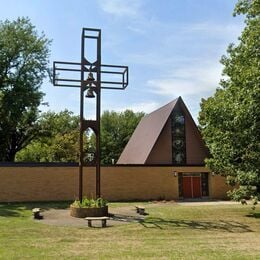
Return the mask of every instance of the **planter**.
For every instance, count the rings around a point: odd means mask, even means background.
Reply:
[[[97,217],[108,216],[108,206],[101,207],[95,208],[83,208],[75,207],[71,205],[70,208],[70,215],[74,217],[80,218],[91,217]]]

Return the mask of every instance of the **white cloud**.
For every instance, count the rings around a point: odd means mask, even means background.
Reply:
[[[150,89],[151,92],[157,94],[164,96],[172,96],[170,97],[181,96],[195,93],[195,85],[194,83],[187,80],[169,79],[155,79],[151,80],[148,80],[147,84]]]
[[[110,112],[112,110],[118,112],[122,112],[128,109],[129,109],[135,112],[142,112],[149,113],[159,108],[161,104],[157,102],[151,101],[147,102],[133,103],[129,103],[129,105],[125,106],[117,105],[116,103],[110,104],[109,103],[109,108]],[[105,107],[108,107],[108,105],[107,103]]]
[[[149,52],[126,54],[123,60],[126,62],[136,64],[146,65],[155,66],[162,66],[161,64],[167,65],[171,64],[177,60],[176,57],[172,57],[166,56],[162,53],[160,53],[152,51],[151,52],[147,51]]]
[[[145,32],[145,30],[139,27],[135,26],[129,26],[131,25],[127,26],[127,29],[135,33],[142,34],[146,33]]]
[[[182,67],[178,68],[173,70],[175,71],[169,72],[169,76],[181,79],[187,79],[192,81],[196,81],[203,82],[207,84],[214,84],[220,80],[221,73],[222,69],[222,65],[220,63],[216,63],[204,62],[204,64],[203,65],[201,60],[199,65],[195,62],[189,65],[182,64]]]
[[[219,37],[223,38],[225,37],[232,38],[241,34],[242,26],[241,24],[229,24],[215,23],[209,22],[205,21],[207,22],[199,23],[187,24],[180,27],[180,31],[185,34],[202,33],[208,36],[215,38],[219,38]]]
[[[181,64],[186,63],[195,63],[200,62],[206,59],[215,60],[217,67],[221,56],[221,55],[225,54],[228,44],[232,42],[236,43],[237,38],[240,34],[242,29],[242,25],[232,24],[225,25],[216,23],[204,22],[206,23],[173,25],[171,26],[167,25],[161,30],[160,24],[157,24],[156,31],[160,31],[160,37],[154,38],[150,38],[150,36],[145,37],[146,42],[146,46],[132,52],[131,49],[123,56],[123,62],[158,67],[159,71],[162,65],[169,67],[177,67]],[[141,26],[136,30],[129,25],[128,29],[141,32],[145,31],[147,35],[150,35],[150,29],[144,30]],[[184,54],[185,50],[187,50],[188,54]]]
[[[160,104],[157,102],[141,102],[143,103],[138,103],[132,104],[127,108],[133,110],[135,112],[142,112],[149,113],[159,108],[157,107],[160,107]]]
[[[155,78],[147,81],[147,85],[151,92],[163,96],[175,97],[178,96],[202,95],[202,93],[211,92],[218,86],[219,81],[221,77],[221,65],[212,65],[205,64],[195,67],[191,66],[189,67],[185,66],[177,69],[173,71],[168,71],[164,78]]]
[[[125,1],[119,0],[99,0],[98,3],[102,10],[107,13],[110,14],[121,17],[127,16],[130,17],[137,17],[140,13],[142,2],[143,1],[137,0],[123,0]]]

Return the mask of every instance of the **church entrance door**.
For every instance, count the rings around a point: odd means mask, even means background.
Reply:
[[[201,193],[201,178],[200,174],[183,174],[183,181],[182,179],[183,185],[183,197],[186,198],[201,198],[202,194]]]

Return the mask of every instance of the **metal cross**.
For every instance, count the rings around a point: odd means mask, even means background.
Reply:
[[[82,28],[81,45],[81,63],[73,62],[69,62],[53,61],[53,82],[54,86],[73,87],[80,88],[80,143],[79,154],[80,152],[79,161],[79,200],[82,201],[83,189],[83,166],[90,165],[96,165],[96,198],[101,197],[100,184],[100,107],[100,103],[101,89],[111,89],[124,90],[128,84],[128,67],[126,66],[101,64],[101,29],[86,28]],[[91,157],[92,161],[86,161],[85,158],[90,158],[83,152],[83,134],[88,128],[92,129],[96,136],[96,145],[95,156]],[[84,115],[84,92],[87,91],[86,97],[96,97],[96,120],[87,120]],[[86,57],[87,46],[86,41],[90,41],[94,41],[96,53],[92,61]],[[102,80],[101,77],[109,77],[111,78]]]

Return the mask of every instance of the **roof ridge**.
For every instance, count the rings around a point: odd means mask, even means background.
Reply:
[[[162,106],[148,114],[143,117],[144,118],[157,112],[164,109],[172,103],[174,103],[174,104],[173,108],[179,100],[180,99],[182,98],[180,97],[179,97],[175,99],[166,104],[167,105]]]
[[[142,118],[131,137],[125,148],[121,154],[117,163],[121,163],[121,160],[126,161],[129,156],[137,160],[141,163],[145,163],[150,153],[158,139],[166,124],[172,111],[180,98],[177,98],[160,108],[154,111]],[[139,141],[141,140],[144,141],[143,143]],[[137,153],[138,155],[138,159],[137,158]]]

